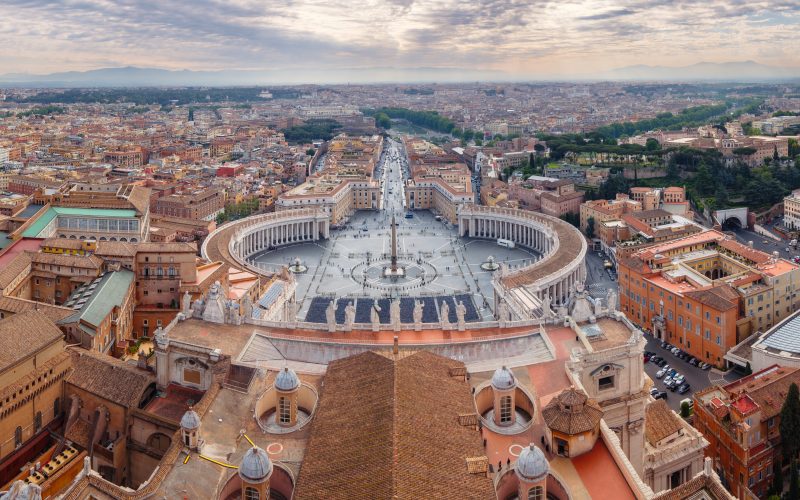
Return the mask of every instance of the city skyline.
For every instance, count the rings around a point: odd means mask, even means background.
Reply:
[[[285,82],[324,81],[327,73],[332,81],[375,81],[431,79],[486,80],[624,78],[638,66],[684,67],[700,63],[736,63],[753,60],[759,64],[736,69],[745,77],[757,76],[763,65],[781,69],[781,76],[800,75],[800,56],[791,52],[800,20],[800,4],[789,1],[764,1],[748,2],[715,0],[701,4],[690,2],[612,2],[600,0],[502,2],[487,0],[462,4],[405,0],[371,2],[356,6],[304,0],[285,5],[268,5],[249,1],[225,2],[205,0],[189,11],[182,2],[35,2],[12,0],[0,7],[0,63],[5,68],[0,74],[42,74],[130,66],[171,70],[212,71],[238,70],[270,72],[277,76],[302,71]]]

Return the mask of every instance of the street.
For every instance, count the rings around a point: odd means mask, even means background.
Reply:
[[[610,288],[618,293],[618,284],[615,273],[610,274],[604,267],[605,256],[599,256],[597,252],[588,251],[585,258],[587,271],[586,287],[592,297],[605,299]]]
[[[715,369],[703,370],[691,365],[686,361],[680,359],[660,346],[660,341],[654,338],[651,334],[645,333],[646,344],[645,351],[655,352],[657,356],[664,358],[671,367],[676,369],[680,374],[684,375],[691,387],[690,391],[684,394],[673,392],[666,388],[662,379],[657,379],[656,374],[661,368],[654,363],[650,362],[645,363],[644,370],[653,381],[656,388],[667,393],[667,403],[675,412],[680,412],[680,402],[687,398],[691,399],[695,391],[703,389],[713,384],[718,384],[722,385],[736,380],[742,376],[738,373],[733,371],[724,374]]]

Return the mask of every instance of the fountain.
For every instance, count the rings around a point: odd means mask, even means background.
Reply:
[[[501,266],[495,262],[495,258],[494,257],[490,255],[485,262],[480,265],[481,269],[485,270],[486,271],[495,271]]]
[[[300,258],[296,257],[293,264],[289,266],[289,271],[293,273],[298,274],[304,273],[308,270],[307,266],[303,265]]]

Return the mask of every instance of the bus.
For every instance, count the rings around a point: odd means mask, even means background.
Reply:
[[[515,248],[515,244],[513,241],[505,239],[497,239],[497,245],[508,248]]]
[[[411,212],[406,212],[405,214],[405,218],[408,219],[414,218],[413,217],[413,213]]]

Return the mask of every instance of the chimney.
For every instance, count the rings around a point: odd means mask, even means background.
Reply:
[[[399,353],[399,338],[396,334],[393,339],[393,354],[396,355]]]

